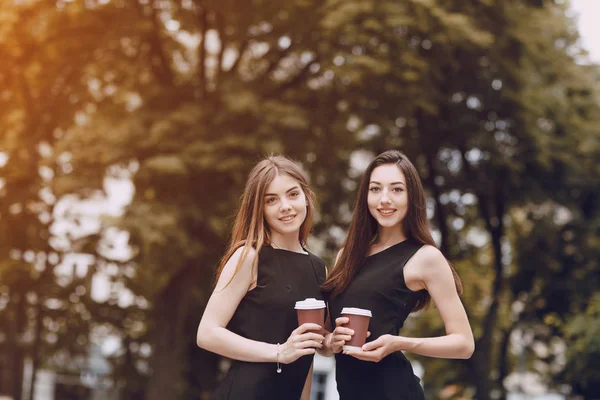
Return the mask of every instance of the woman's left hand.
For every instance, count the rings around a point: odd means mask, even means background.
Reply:
[[[373,341],[363,345],[361,350],[349,349],[343,351],[344,354],[351,356],[363,361],[378,362],[382,360],[390,354],[398,350],[398,341],[399,337],[387,334],[385,334]]]

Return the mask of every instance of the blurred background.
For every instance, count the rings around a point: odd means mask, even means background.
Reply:
[[[0,0],[0,398],[19,400],[209,399],[227,367],[227,360],[196,348],[196,329],[212,287],[214,266],[222,255],[248,171],[262,155],[282,152],[300,161],[309,173],[321,207],[308,248],[331,264],[348,226],[358,177],[374,155],[390,148],[403,150],[417,166],[428,194],[428,214],[437,244],[458,269],[465,287],[464,301],[476,338],[476,352],[470,360],[443,360],[410,356],[429,399],[599,399],[600,391],[600,67],[599,1],[595,0],[140,0]],[[420,337],[445,334],[435,308],[412,315],[401,334]],[[317,359],[312,399],[336,399],[332,359]]]

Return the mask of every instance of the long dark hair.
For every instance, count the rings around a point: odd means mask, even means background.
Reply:
[[[240,246],[244,248],[234,273],[226,286],[232,281],[252,246],[258,254],[264,244],[269,244],[271,240],[271,234],[269,226],[265,221],[264,212],[264,196],[268,186],[277,175],[287,175],[298,182],[307,199],[307,215],[300,228],[299,237],[300,244],[305,245],[312,227],[312,222],[315,211],[316,198],[309,186],[305,172],[299,164],[284,156],[276,155],[271,155],[259,162],[251,171],[248,177],[242,197],[242,201],[233,226],[231,238],[228,248],[220,262],[215,275],[215,281],[218,279],[226,263]],[[258,258],[254,258],[253,269],[257,267]]]
[[[375,158],[368,166],[362,177],[358,191],[358,195],[347,237],[340,255],[331,273],[321,288],[324,292],[330,293],[332,297],[337,296],[345,290],[360,268],[368,254],[369,247],[378,234],[378,223],[368,210],[368,191],[371,174],[376,167],[387,164],[395,164],[405,176],[408,198],[408,206],[407,213],[403,221],[403,233],[407,239],[412,239],[420,243],[437,247],[434,241],[430,231],[426,213],[426,199],[419,175],[415,167],[402,152],[395,150],[388,150]],[[413,311],[417,311],[429,305],[431,298],[428,292],[424,290]],[[449,263],[458,293],[462,295],[462,285],[460,279],[453,266]]]

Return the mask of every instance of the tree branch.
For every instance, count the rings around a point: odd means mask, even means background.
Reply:
[[[216,27],[219,37],[221,46],[217,58],[217,62],[216,75],[215,79],[216,85],[219,85],[220,83],[221,76],[223,72],[223,64],[225,51],[227,44],[227,38],[225,30],[225,23],[224,16],[220,13],[216,13]]]
[[[241,44],[238,50],[238,56],[233,64],[227,72],[229,74],[231,74],[236,73],[239,67],[241,61],[249,45],[250,41],[251,40],[247,39]]]
[[[269,65],[263,73],[256,80],[263,81],[267,80],[269,76],[277,67],[283,58],[285,58],[290,52],[293,46],[291,45],[285,49],[277,50],[275,48],[269,51],[264,57],[266,59],[270,59]]]
[[[203,98],[206,94],[207,87],[206,64],[206,36],[208,29],[208,21],[207,14],[208,12],[206,8],[202,7],[199,11],[199,20],[201,32],[201,37],[198,50],[198,62],[199,67],[198,72],[200,91],[200,97]]]
[[[269,95],[272,95],[276,93],[280,93],[284,92],[305,81],[308,76],[310,72],[310,67],[318,62],[318,57],[306,64],[294,77],[280,85],[269,91]]]
[[[162,44],[161,37],[162,26],[155,7],[151,5],[151,21],[153,25],[153,29],[152,32],[148,34],[146,38],[150,46],[150,61],[152,69],[161,84],[168,86],[173,86],[173,73],[170,62]],[[155,62],[153,55],[157,57]]]

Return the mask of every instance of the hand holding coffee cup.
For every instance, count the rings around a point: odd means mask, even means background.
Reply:
[[[349,321],[349,317],[338,317],[335,321],[336,325],[335,329],[331,333],[328,340],[328,345],[333,353],[337,353],[341,352],[344,345],[351,340],[352,336],[355,332],[353,330],[345,326]]]
[[[317,348],[322,348],[323,346],[324,337],[315,331],[322,329],[321,325],[313,323],[304,323],[293,331],[287,341],[283,344],[281,346],[279,354],[279,361],[284,364],[292,363],[302,356],[314,354]]]

